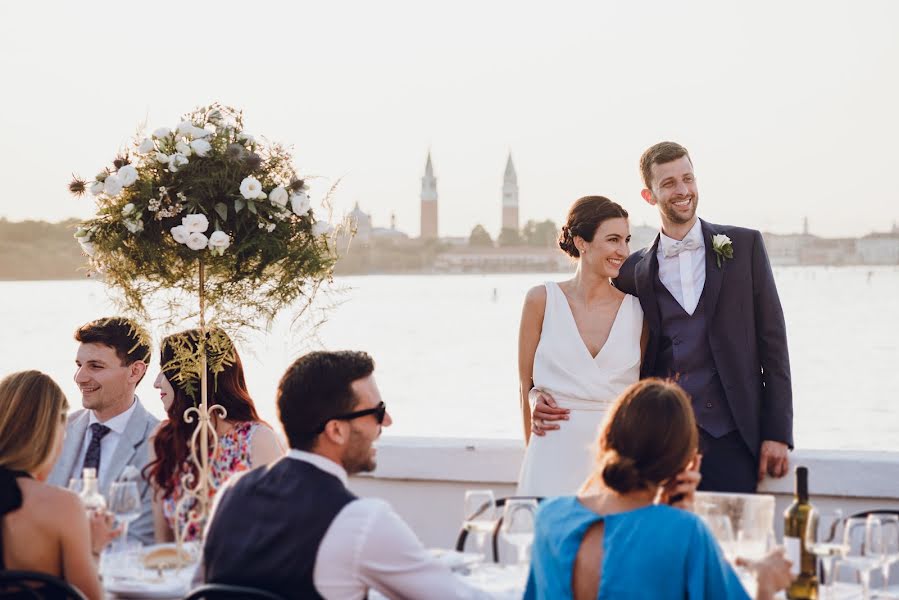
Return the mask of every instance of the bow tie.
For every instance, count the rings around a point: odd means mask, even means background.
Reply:
[[[700,248],[700,243],[696,240],[691,238],[687,238],[680,241],[676,241],[668,246],[664,250],[664,257],[673,257],[678,255],[684,251],[694,250]]]

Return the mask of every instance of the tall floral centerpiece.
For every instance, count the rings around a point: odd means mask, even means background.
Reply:
[[[184,413],[185,422],[197,423],[191,441],[191,458],[197,467],[183,475],[184,498],[179,503],[180,510],[188,510],[188,524],[200,525],[207,515],[212,491],[209,476],[209,458],[217,443],[211,415],[226,418],[224,407],[208,405],[207,367],[214,375],[224,368],[229,353],[210,325],[213,320],[219,328],[250,326],[273,319],[280,310],[290,305],[307,306],[321,283],[330,277],[336,257],[328,241],[333,227],[312,212],[306,182],[295,171],[288,149],[245,132],[241,111],[216,104],[189,112],[174,129],[160,127],[147,136],[139,136],[91,181],[75,177],[68,187],[75,196],[90,194],[96,199],[97,215],[81,224],[75,235],[93,270],[101,273],[106,283],[119,292],[124,311],[150,321],[153,298],[166,297],[165,317],[170,324],[184,318],[197,318],[201,334],[197,351],[185,345],[165,369],[182,382],[199,381],[195,405]],[[175,531],[178,542],[185,531]]]

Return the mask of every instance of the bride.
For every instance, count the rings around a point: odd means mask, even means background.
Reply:
[[[560,248],[579,262],[573,279],[559,283],[549,282],[528,291],[524,304],[519,335],[519,371],[522,415],[527,448],[521,470],[517,494],[522,495],[547,496],[575,494],[592,469],[591,447],[606,411],[623,390],[639,379],[641,348],[644,344],[643,312],[638,299],[614,288],[611,283],[629,253],[628,213],[619,205],[602,196],[588,196],[579,199],[571,206],[559,240]],[[531,405],[539,401],[547,403],[545,409],[562,417],[552,423],[535,419],[532,432]],[[548,435],[544,432],[554,429],[561,431]]]

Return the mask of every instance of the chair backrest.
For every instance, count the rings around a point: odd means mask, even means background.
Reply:
[[[200,586],[191,591],[183,600],[286,600],[280,596],[265,590],[243,586],[229,585],[225,584],[209,583]]]
[[[503,519],[501,514],[494,527],[491,535],[492,545],[492,556],[493,562],[499,562],[498,541]],[[510,496],[496,499],[496,507],[499,509],[503,508],[508,500],[518,499],[531,500],[536,500],[539,504],[544,498],[540,496]],[[457,538],[455,550],[463,553],[469,532],[463,526]],[[468,518],[475,515],[469,515],[465,517]]]
[[[893,509],[873,509],[875,510],[864,511],[851,515],[850,519],[851,518],[865,518],[870,515],[884,514],[889,515],[895,515],[899,516],[899,510]]]
[[[0,599],[6,598],[42,600],[48,598],[63,600],[87,600],[85,596],[76,588],[64,580],[48,574],[30,571],[12,570],[1,570],[0,575]]]

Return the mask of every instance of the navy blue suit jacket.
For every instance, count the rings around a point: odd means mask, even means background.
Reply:
[[[762,441],[771,440],[793,446],[792,422],[793,418],[791,380],[784,318],[772,271],[760,232],[745,228],[716,225],[700,220],[706,251],[706,277],[703,293],[708,319],[709,340],[715,365],[725,391],[727,401],[740,433],[752,452],[757,455]],[[664,376],[655,366],[659,348],[661,319],[653,282],[658,276],[658,235],[651,247],[634,252],[624,263],[614,284],[621,290],[639,298],[649,329],[649,339],[641,370],[641,377]],[[718,268],[712,245],[712,235],[726,234],[733,243],[733,259],[723,260]]]

